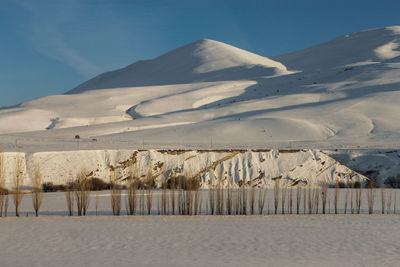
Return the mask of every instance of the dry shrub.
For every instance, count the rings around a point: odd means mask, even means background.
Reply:
[[[20,157],[18,155],[15,161],[15,167],[13,179],[14,191],[13,198],[15,209],[15,214],[18,218],[19,216],[19,207],[23,197],[23,193],[22,190],[24,177],[23,174],[23,159]]]
[[[70,189],[69,187],[70,187],[69,185],[65,185],[61,184],[60,185],[56,185],[51,182],[47,182],[42,184],[42,191],[45,192],[62,192],[66,191]],[[72,185],[72,182],[71,183]]]
[[[41,206],[43,198],[42,189],[41,191],[42,177],[39,166],[38,164],[35,168],[32,179],[32,196],[33,206],[35,211],[35,215],[38,216],[39,210]]]
[[[100,191],[104,190],[109,189],[109,185],[101,179],[100,178],[92,177],[94,178],[89,178],[87,182],[90,187],[91,190],[94,191]]]

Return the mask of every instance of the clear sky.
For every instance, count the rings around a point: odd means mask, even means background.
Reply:
[[[52,94],[61,94],[100,73],[123,67],[141,59],[151,59],[180,46],[204,38],[215,39],[264,56],[273,56],[290,52],[330,40],[341,35],[365,29],[395,25],[400,25],[400,1],[344,0],[263,1],[251,0],[210,1],[204,0],[159,1],[145,0],[139,1],[117,0],[0,0],[0,106],[11,106],[30,99]]]

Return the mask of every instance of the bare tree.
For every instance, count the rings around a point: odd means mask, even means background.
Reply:
[[[335,181],[334,199],[334,204],[335,214],[338,214],[338,207],[339,191],[339,182],[337,181]]]
[[[258,206],[259,210],[259,214],[263,214],[264,206],[265,206],[266,194],[266,190],[262,188],[260,188],[259,191],[258,202],[259,200]]]
[[[275,180],[274,191],[274,211],[276,215],[277,213],[279,202],[279,194],[280,182],[279,180]]]
[[[325,181],[325,183],[323,183],[322,188],[322,213],[325,214],[326,214],[326,207],[328,195],[328,185]]]
[[[300,212],[301,197],[301,193],[302,191],[300,187],[298,186],[296,189],[296,213],[299,214]]]
[[[15,167],[13,179],[14,186],[14,190],[13,199],[15,207],[15,215],[19,217],[19,207],[23,197],[22,186],[23,188],[24,172],[23,174],[24,169],[23,164],[23,158],[19,156],[18,155],[15,161]]]
[[[41,174],[39,165],[36,165],[34,171],[32,178],[32,198],[33,206],[35,211],[35,215],[38,216],[40,207],[41,207],[42,202],[43,198],[42,190],[41,185],[42,187],[42,174]]]
[[[0,217],[4,216],[3,215],[3,209],[4,205],[5,195],[7,195],[7,191],[5,188],[5,168],[4,155],[5,154],[0,151]]]
[[[370,185],[366,192],[367,194],[368,208],[369,214],[372,214],[373,212],[375,197],[375,187],[374,189],[372,185]]]
[[[118,176],[117,169],[113,169],[111,175],[110,179],[111,183],[111,204],[114,217],[115,216],[119,216],[121,211],[121,189],[119,185],[118,184]]]
[[[130,215],[134,215],[136,214],[137,204],[137,190],[139,182],[139,178],[138,176],[137,169],[136,168],[135,170],[133,166],[130,169],[130,171],[127,183],[127,200],[126,198],[127,213]]]
[[[84,169],[79,172],[78,172],[76,180],[73,186],[74,186],[75,200],[77,206],[78,216],[85,216],[90,203],[90,185],[88,181],[88,176],[87,172]]]

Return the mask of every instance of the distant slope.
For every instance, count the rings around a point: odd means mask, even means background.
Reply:
[[[196,82],[238,80],[289,73],[284,65],[278,62],[217,41],[207,39],[203,39],[179,48],[152,60],[139,61],[119,70],[103,73],[67,92],[67,94],[74,94],[89,90],[138,86],[147,86],[190,83]]]
[[[400,49],[400,26],[389,27],[367,30],[346,35],[335,39],[329,42],[322,44],[303,50],[272,58],[284,64],[289,68],[296,70],[321,70],[334,67],[342,67],[348,65],[359,65],[377,62],[385,62],[397,58],[395,61],[399,63]]]

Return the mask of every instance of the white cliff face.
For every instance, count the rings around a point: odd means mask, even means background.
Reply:
[[[367,178],[360,174],[355,172],[318,150],[281,150],[259,151],[253,150],[211,151],[153,150],[144,151],[130,150],[100,150],[98,151],[72,151],[25,153],[5,153],[6,171],[6,186],[12,189],[15,157],[22,157],[26,163],[24,167],[25,185],[29,187],[30,183],[30,176],[35,168],[35,166],[39,166],[45,182],[49,181],[58,184],[63,184],[74,180],[78,172],[84,169],[93,176],[109,182],[112,170],[116,169],[120,182],[123,184],[130,171],[134,171],[139,177],[144,177],[150,173],[155,178],[158,185],[165,179],[179,176],[196,177],[200,179],[202,188],[207,188],[222,181],[222,185],[235,187],[242,184],[260,187],[272,188],[277,180],[283,186],[290,186],[305,185],[310,183],[321,184],[326,182],[332,185],[336,182],[366,182]]]

